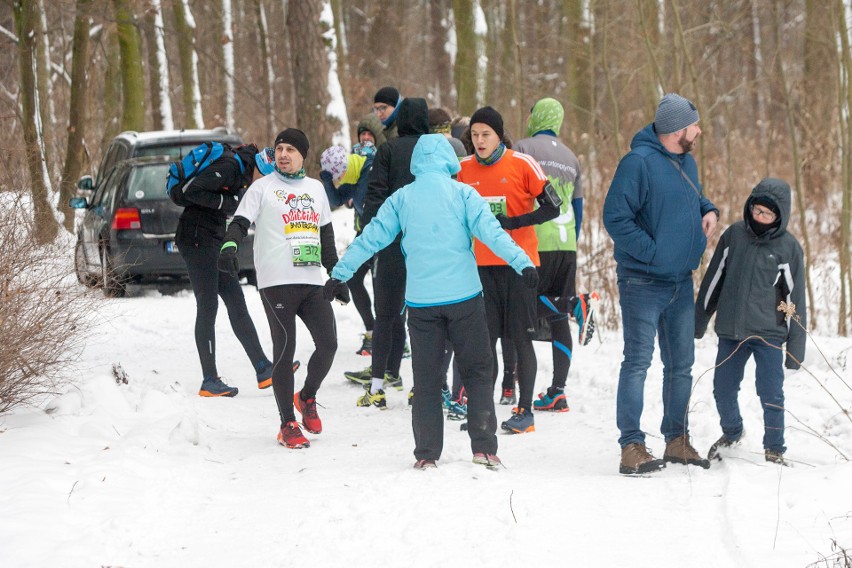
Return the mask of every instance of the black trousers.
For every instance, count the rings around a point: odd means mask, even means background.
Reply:
[[[294,378],[292,366],[296,345],[296,315],[302,320],[314,340],[315,350],[308,362],[305,384],[302,390],[304,399],[315,397],[332,364],[337,347],[336,325],[332,308],[329,302],[324,299],[321,286],[314,285],[292,284],[264,288],[260,291],[270,328],[274,350],[273,389],[282,425],[295,420],[293,404]]]
[[[399,374],[405,342],[405,324],[404,303],[406,272],[405,261],[399,243],[392,243],[376,255],[373,271],[373,280],[374,302],[376,315],[373,336],[372,365],[372,378],[383,378],[386,370],[395,376]]]
[[[219,251],[217,246],[203,246],[183,245],[178,249],[186,265],[196,301],[195,341],[204,377],[218,377],[215,354],[215,324],[218,308],[218,296],[222,298],[227,309],[232,330],[242,345],[256,372],[259,366],[267,360],[260,344],[256,329],[249,314],[241,287],[237,278],[217,269]]]
[[[364,283],[365,277],[370,271],[372,266],[372,261],[368,261],[361,265],[355,272],[347,284],[350,291],[352,300],[364,324],[366,331],[373,331],[375,323],[373,312],[372,301]]]
[[[443,446],[444,422],[441,393],[443,379],[441,369],[447,340],[451,343],[468,399],[468,429],[473,453],[497,454],[497,423],[493,398],[493,384],[491,378],[492,361],[483,299],[480,295],[463,302],[439,306],[409,308],[409,329],[411,340],[414,381],[414,395],[412,413],[412,423],[415,441],[414,456],[418,459],[439,460]]]

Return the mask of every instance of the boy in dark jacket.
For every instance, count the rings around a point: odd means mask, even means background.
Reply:
[[[738,443],[744,432],[737,397],[747,361],[753,354],[756,366],[756,389],[764,410],[764,445],[766,461],[787,465],[784,459],[784,367],[798,370],[805,354],[807,316],[803,252],[798,240],[786,230],[790,218],[791,192],[788,183],[774,178],[764,178],[752,191],[744,206],[743,220],[734,224],[723,233],[702,282],[696,303],[696,338],[703,337],[712,313],[717,312],[715,327],[719,340],[714,379],[714,396],[724,435],[710,448],[708,459],[718,458],[719,449]],[[796,312],[788,318],[791,303]],[[784,358],[786,342],[786,364]]]

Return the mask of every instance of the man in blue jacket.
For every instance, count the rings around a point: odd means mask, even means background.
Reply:
[[[491,350],[481,284],[472,247],[472,235],[482,241],[522,276],[527,287],[535,289],[538,282],[537,272],[530,258],[501,227],[486,201],[472,188],[450,178],[460,170],[459,162],[446,137],[441,134],[421,135],[414,148],[410,168],[416,180],[390,195],[336,265],[326,286],[329,296],[340,282],[349,280],[361,264],[392,242],[402,232],[401,247],[406,267],[405,300],[408,309],[415,394],[413,398],[412,419],[417,469],[434,467],[442,452],[443,438],[442,386],[441,365],[447,340],[451,341],[468,397],[468,426],[474,463],[494,467],[501,463],[497,457],[496,418],[493,399]]]
[[[624,340],[624,357],[620,371],[617,398],[617,425],[620,431],[621,458],[620,474],[646,473],[662,469],[666,462],[710,466],[690,444],[687,415],[692,383],[691,368],[694,361],[694,303],[692,273],[698,266],[709,236],[715,231],[719,211],[703,194],[698,179],[696,163],[690,153],[701,133],[698,110],[689,100],[671,92],[660,100],[654,121],[636,134],[631,143],[631,150],[620,162],[606,197],[603,214],[604,224],[614,243]],[[661,428],[666,444],[663,460],[657,459],[645,447],[645,435],[640,426],[644,395],[644,383],[651,361],[657,332],[664,367],[662,392],[664,412]]]

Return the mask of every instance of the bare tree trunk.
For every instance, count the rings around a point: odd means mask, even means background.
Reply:
[[[265,136],[266,144],[271,144],[275,136],[274,89],[274,81],[275,77],[272,65],[272,57],[269,39],[267,20],[263,0],[257,0],[258,43],[260,48],[261,57],[264,66],[265,92],[264,103],[265,101]]]
[[[61,208],[76,192],[76,183],[83,169],[83,140],[85,135],[87,122],[88,84],[86,76],[86,68],[89,58],[90,0],[77,0],[72,47],[72,79],[70,96],[68,137],[65,161],[60,186],[59,204]],[[65,230],[74,233],[74,215],[70,212],[65,214],[64,224]]]
[[[790,139],[795,181],[794,189],[799,223],[799,227],[805,255],[807,297],[809,306],[814,306],[814,298],[810,275],[811,265],[814,258],[811,252],[809,230],[806,218],[806,209],[803,194],[802,175],[801,177],[802,167],[798,137],[795,125],[796,121],[794,113],[792,95],[786,77],[785,63],[780,53],[776,55],[776,67],[779,79],[784,92],[784,106],[788,131],[788,135]],[[775,14],[774,31],[776,35],[776,46],[780,46],[781,22],[779,7],[775,6]],[[811,309],[809,315],[809,322],[811,329],[817,326],[817,310]]]
[[[228,129],[235,130],[235,122],[234,113],[235,103],[234,60],[232,4],[230,0],[222,0],[222,25],[223,29],[222,44],[224,72],[225,92],[225,122]]]
[[[43,0],[38,0],[35,6],[38,17],[34,20],[35,30],[36,66],[37,88],[39,95],[40,122],[42,126],[56,124],[56,115],[54,103],[54,94],[52,74],[51,52],[47,26],[47,18]],[[52,172],[51,164],[57,163],[49,157],[59,147],[57,137],[53,133],[53,129],[48,129],[49,136],[43,127],[41,134],[44,141],[46,151],[45,158],[45,163],[48,172]]]
[[[452,65],[449,54],[446,50],[448,39],[448,15],[450,8],[448,0],[431,0],[428,5],[431,37],[430,43],[432,54],[432,65],[430,71],[430,75],[435,94],[437,104],[443,106],[449,106],[449,95],[452,89]]]
[[[840,89],[839,103],[841,120],[840,124],[842,134],[840,139],[842,162],[842,175],[841,179],[842,195],[840,221],[840,241],[838,254],[840,267],[840,307],[838,317],[838,334],[847,335],[850,316],[850,291],[848,284],[852,275],[850,268],[850,223],[852,223],[852,159],[849,154],[852,150],[852,92],[852,56],[850,52],[849,30],[847,24],[847,11],[843,0],[837,0],[834,16],[838,28],[841,50],[840,68],[842,80],[838,82]]]
[[[148,48],[149,85],[154,129],[158,130],[162,129],[169,130],[173,129],[173,122],[170,95],[170,83],[168,69],[168,62],[165,47],[162,11],[160,0],[147,0],[147,5],[144,24],[145,37]]]
[[[121,60],[122,110],[121,129],[138,131],[144,130],[145,122],[145,108],[143,70],[140,44],[135,22],[135,17],[127,0],[113,0],[116,12],[117,29]]]
[[[44,160],[44,148],[38,125],[39,120],[38,93],[36,85],[36,51],[34,43],[35,20],[37,16],[33,0],[18,0],[12,5],[18,39],[18,54],[20,78],[20,92],[22,107],[22,123],[34,210],[35,239],[40,244],[45,244],[54,240],[58,233],[59,227],[50,202],[50,184]]]
[[[105,150],[111,140],[120,130],[121,95],[119,46],[115,24],[105,24],[105,31],[104,35],[106,68],[104,75],[103,108],[103,118],[104,128],[100,147]],[[98,180],[101,176],[107,172],[98,172]]]
[[[319,157],[322,150],[330,145],[332,133],[340,128],[339,121],[330,118],[327,111],[329,104],[328,82],[329,66],[320,26],[320,15],[322,7],[322,0],[302,0],[288,4],[287,26],[291,46],[296,46],[298,50],[291,59],[293,66],[293,82],[295,86],[297,124],[307,135],[311,145],[312,151],[305,163],[306,170],[313,175],[319,172]]]
[[[573,130],[572,137],[579,142],[581,133],[590,133],[592,129],[590,118],[594,112],[591,106],[591,93],[593,86],[586,81],[589,71],[589,61],[586,47],[590,41],[590,31],[583,10],[583,0],[562,0],[562,14],[567,23],[567,54],[565,58],[566,66],[566,99],[567,103],[566,112],[569,128]]]
[[[321,10],[319,27],[326,53],[328,69],[328,92],[330,100],[326,110],[328,116],[338,124],[338,128],[332,131],[332,144],[348,147],[351,142],[347,109],[343,88],[339,80],[338,69],[337,47],[339,40],[337,36],[331,1],[324,0]]]
[[[198,61],[194,40],[195,23],[186,0],[176,0],[173,4],[181,70],[184,110],[184,124],[187,129],[203,128],[203,120],[201,108],[201,99],[197,65]]]
[[[474,28],[473,0],[453,0],[453,11],[457,46],[457,50],[454,71],[458,109],[461,114],[468,115],[472,114],[477,108],[477,89],[478,79],[477,72],[478,68],[477,57],[477,38]]]

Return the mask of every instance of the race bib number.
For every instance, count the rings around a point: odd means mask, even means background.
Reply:
[[[488,197],[484,197],[485,201],[488,203],[492,213],[496,216],[501,215],[507,216],[506,196],[490,196]]]
[[[290,241],[291,245],[292,263],[294,267],[298,267],[321,266],[321,247],[318,239],[295,239]]]

